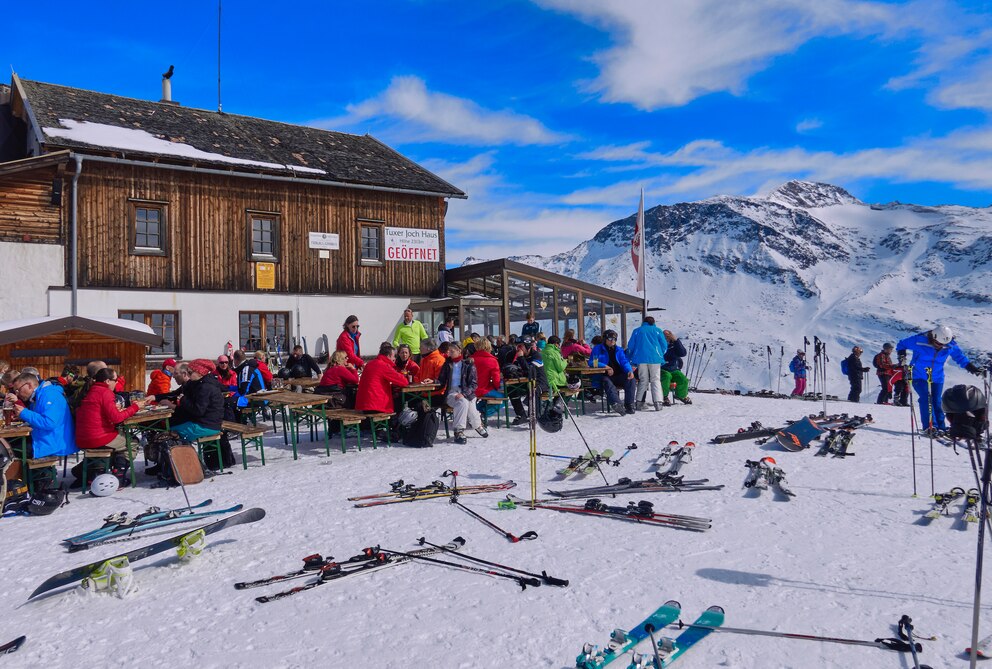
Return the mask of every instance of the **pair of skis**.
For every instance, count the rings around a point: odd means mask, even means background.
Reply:
[[[103,527],[63,540],[69,552],[84,550],[100,544],[139,538],[140,533],[148,530],[195,521],[214,516],[237,512],[243,509],[242,503],[228,508],[204,512],[190,512],[186,509],[164,510],[155,509],[134,517],[123,514],[108,516]],[[212,500],[208,500],[190,508],[196,509],[208,506]]]
[[[577,499],[609,495],[641,493],[706,491],[723,489],[724,485],[707,485],[709,479],[702,479],[684,480],[681,476],[671,477],[658,473],[655,478],[635,481],[625,477],[618,480],[615,484],[576,489],[562,490],[548,490],[548,494],[560,499]]]
[[[75,583],[81,582],[96,572],[108,562],[125,559],[130,563],[183,546],[189,537],[209,535],[231,526],[255,522],[265,517],[265,511],[260,508],[253,508],[186,532],[182,533],[107,559],[103,559],[59,573],[46,580],[31,593],[29,600],[47,592]]]
[[[663,526],[694,531],[704,531],[710,528],[712,523],[711,519],[655,512],[652,503],[646,501],[632,502],[625,506],[610,506],[595,498],[587,500],[583,506],[562,504],[557,500],[538,500],[534,507],[558,512],[600,517],[651,525]],[[507,495],[508,499],[519,505],[529,505],[530,501]]]
[[[629,631],[615,629],[608,644],[604,649],[587,643],[576,659],[576,667],[580,669],[602,669],[629,653],[633,654],[627,669],[662,669],[669,666],[716,628],[720,627],[724,620],[724,610],[718,606],[709,607],[690,627],[675,639],[663,638],[656,640],[656,632],[678,621],[681,615],[681,604],[671,599]],[[651,639],[651,653],[640,654],[633,651],[644,641]]]
[[[771,457],[764,457],[757,461],[747,460],[745,464],[747,472],[743,485],[745,489],[754,490],[759,496],[761,491],[773,488],[785,498],[794,497],[795,493],[788,487],[783,470],[777,466],[777,462]]]
[[[601,452],[592,449],[589,453],[574,458],[569,462],[567,466],[555,472],[564,479],[576,473],[584,475],[589,475],[596,471],[598,464],[610,464],[610,460],[614,454],[613,450],[607,449]]]
[[[855,434],[854,429],[848,428],[846,429],[830,430],[821,447],[814,455],[816,456],[825,457],[829,454],[836,458],[842,458],[856,455],[848,450],[854,438]]]
[[[960,518],[966,523],[979,523],[978,512],[980,500],[980,493],[975,487],[966,491],[960,487],[956,487],[947,492],[934,494],[933,508],[924,515],[924,520],[928,522],[950,514],[949,508],[951,504],[959,499],[964,498],[964,504]]]
[[[358,508],[362,508],[445,497],[449,497],[453,494],[462,495],[468,495],[509,490],[515,487],[516,483],[512,481],[508,481],[496,484],[486,484],[463,486],[453,488],[438,480],[429,486],[422,488],[416,488],[412,491],[402,490],[348,498],[349,501],[358,501],[354,506]]]

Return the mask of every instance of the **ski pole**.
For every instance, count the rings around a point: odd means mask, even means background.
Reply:
[[[611,464],[614,466],[619,466],[620,461],[621,461],[633,450],[637,449],[636,443],[632,443],[621,456],[621,457],[615,460]]]
[[[916,430],[915,409],[913,398],[912,375],[912,366],[906,366],[905,370],[907,389],[907,393],[909,397],[911,424],[911,441],[912,453],[913,475],[913,498],[917,497],[917,485],[915,451],[915,434]]]
[[[713,349],[711,349],[710,353],[705,362],[697,380],[697,390],[698,388],[698,383],[705,375],[706,371],[713,356]]]
[[[766,353],[768,373],[769,387],[769,392],[771,392],[773,387],[772,379],[771,356],[771,349],[770,345],[766,345]]]
[[[606,485],[610,485],[600,465],[599,460],[593,452],[583,434],[579,428],[574,416],[568,406],[563,399],[562,405],[578,433],[590,456],[597,469],[601,475]],[[532,506],[536,499],[536,475],[532,485]],[[561,392],[556,390],[556,395]]]
[[[823,402],[823,415],[827,416],[827,393],[826,389],[827,369],[827,363],[829,362],[829,358],[827,354],[827,347],[825,342],[821,342],[822,354],[822,362],[821,360],[822,367],[821,386]]]
[[[550,458],[570,460],[575,459],[575,456],[562,455],[552,454],[547,454],[538,452],[534,454],[539,457],[546,457]]]
[[[681,620],[672,624],[680,629],[686,628],[699,629],[714,632],[761,636],[799,640],[862,646],[893,650],[899,652],[910,652],[910,644],[900,639],[894,638],[878,638],[873,641],[795,633],[789,633],[747,628],[739,628],[722,626],[718,627],[685,623]],[[921,644],[915,644],[917,650],[922,650]]]
[[[519,537],[503,529],[476,512],[462,504],[457,498],[457,494],[451,494],[450,502],[456,505],[483,523],[496,531],[513,543],[517,543],[523,540],[530,540],[538,538],[538,534],[534,531],[530,531],[526,532]]]
[[[780,345],[780,358],[779,363],[778,376],[777,393],[781,394],[782,369],[784,357],[784,345]]]
[[[931,497],[935,494],[934,475],[933,438],[934,429],[933,416],[933,400],[932,368],[925,368],[927,379],[927,400],[928,420],[929,426],[928,431],[930,451],[931,487]]]
[[[906,640],[909,644],[914,664],[915,669],[931,669],[930,667],[920,664],[913,632],[914,628],[912,624],[912,619],[905,615],[903,615],[898,622],[898,632],[900,638]]]
[[[539,587],[542,581],[537,578],[517,576],[504,572],[487,569],[479,568],[424,556],[405,552],[382,549],[383,553],[404,557],[411,559],[449,567],[475,573],[481,573],[487,575],[509,579],[514,581],[524,589],[529,585],[533,587]]]
[[[570,582],[566,579],[561,579],[549,576],[543,571],[539,574],[534,573],[522,570],[473,556],[460,552],[456,552],[443,546],[432,543],[421,537],[418,541],[420,545],[424,545],[439,549],[454,556],[469,560],[477,563],[482,564],[531,577],[540,578],[544,584],[562,587],[567,587]]]

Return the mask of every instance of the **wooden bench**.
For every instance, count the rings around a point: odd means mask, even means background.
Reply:
[[[500,409],[504,410],[507,428],[510,426],[509,408],[510,406],[510,398],[506,397],[499,398],[495,397],[481,397],[480,400],[484,402],[487,406],[497,406],[498,408],[495,414],[496,418],[495,427],[500,428],[499,411]],[[488,426],[488,412],[484,412],[482,416],[483,424]]]
[[[26,476],[30,495],[33,495],[34,489],[34,483],[36,478],[43,479],[50,478],[53,484],[57,481],[57,468],[60,458],[56,456],[30,459],[26,461],[27,475]],[[41,470],[41,472],[36,474],[36,470]]]
[[[392,413],[379,413],[367,414],[361,411],[345,409],[327,409],[326,414],[328,424],[338,423],[340,430],[342,453],[346,452],[346,433],[349,428],[354,428],[357,433],[357,442],[358,450],[361,451],[361,425],[365,420],[369,421],[372,438],[373,448],[377,450],[377,439],[376,430],[379,426],[384,424],[386,429],[387,444],[391,446],[391,440],[389,428],[389,421],[396,414]]]
[[[223,459],[220,439],[222,434],[218,433],[217,434],[209,435],[196,439],[198,454],[202,462],[203,459],[203,447],[209,447],[214,448],[218,457],[219,471],[223,472]]]
[[[96,449],[81,449],[83,454],[82,477],[82,489],[84,492],[88,490],[88,460],[92,460],[103,464],[108,472],[111,470],[111,462],[114,454],[114,450],[110,448],[100,448]]]
[[[233,433],[238,435],[240,439],[243,459],[243,469],[247,470],[247,447],[250,443],[260,452],[261,465],[265,467],[264,444],[264,436],[268,429],[266,426],[258,426],[229,421],[223,421],[222,426],[222,431]]]
[[[565,402],[573,401],[581,406],[581,411],[582,415],[585,415],[585,401],[583,389],[571,389],[566,387],[559,389],[557,394],[562,397]],[[547,394],[543,394],[541,400],[547,402],[551,397]]]

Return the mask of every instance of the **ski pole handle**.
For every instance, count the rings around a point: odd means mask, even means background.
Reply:
[[[541,577],[545,584],[560,587],[566,587],[569,585],[569,581],[566,579],[561,579],[554,577],[549,576],[545,571],[542,571]]]
[[[536,578],[526,577],[521,577],[517,579],[517,580],[523,590],[529,585],[533,587],[539,587],[542,581]]]
[[[533,540],[538,538],[538,534],[534,531],[528,531],[523,534],[519,537],[517,537],[515,542],[526,540]]]

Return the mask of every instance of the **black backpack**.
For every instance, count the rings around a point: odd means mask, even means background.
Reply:
[[[412,425],[404,429],[402,437],[404,445],[417,448],[433,447],[440,425],[440,419],[436,410],[431,407],[421,398],[416,398],[409,403],[409,407],[417,413],[417,418]]]

